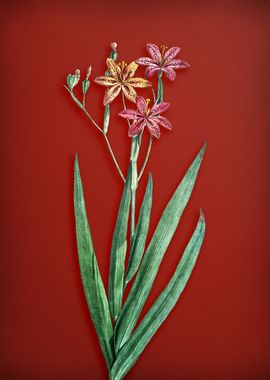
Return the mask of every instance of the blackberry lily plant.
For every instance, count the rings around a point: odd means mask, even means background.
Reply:
[[[86,95],[90,87],[91,65],[82,81],[79,69],[67,76],[67,82],[64,86],[76,104],[85,114],[106,142],[110,155],[123,183],[123,191],[112,239],[108,291],[107,295],[99,270],[87,217],[78,159],[76,155],[74,169],[74,204],[78,253],[82,281],[87,302],[92,319],[108,369],[110,380],[122,380],[136,362],[146,346],[176,304],[190,276],[197,259],[205,235],[205,220],[201,210],[196,227],[170,280],[139,324],[137,322],[150,292],[160,265],[191,195],[204,154],[207,145],[204,145],[194,160],[166,206],[147,247],[146,242],[150,220],[153,184],[151,174],[149,174],[148,181],[140,208],[138,220],[135,220],[136,202],[136,191],[147,164],[154,138],[160,138],[160,127],[171,130],[172,126],[169,120],[162,115],[171,105],[163,100],[163,72],[169,80],[175,80],[176,70],[189,67],[189,63],[175,58],[180,51],[178,47],[168,49],[164,46],[158,47],[153,44],[147,44],[146,48],[150,56],[139,58],[128,64],[124,62],[117,63],[118,53],[116,43],[112,43],[110,55],[106,60],[107,68],[105,75],[96,78],[95,83],[106,87],[103,101],[104,117],[102,125],[96,122],[86,108]],[[111,104],[119,94],[122,98],[123,109],[118,115],[127,120],[127,138],[131,139],[131,144],[128,174],[124,175],[115,156],[108,137]],[[152,87],[153,107],[149,106],[150,99],[145,99],[137,94],[138,89],[152,86],[148,79],[157,74],[157,93]],[[137,162],[145,129],[150,133],[147,152],[142,167],[138,173]],[[134,76],[140,64],[147,67],[145,74],[147,79]],[[81,101],[75,94],[73,89],[81,82]],[[124,303],[123,298],[127,283],[133,281]],[[126,99],[132,103],[130,108],[126,109]],[[130,226],[130,235],[127,233]]]

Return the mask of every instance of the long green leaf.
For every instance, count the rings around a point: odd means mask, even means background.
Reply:
[[[121,200],[112,242],[110,265],[109,284],[109,301],[110,309],[111,313],[115,320],[116,320],[120,312],[122,305],[123,290],[125,266],[125,259],[127,247],[127,232],[129,215],[131,194],[130,195],[131,172],[130,167],[129,169]]]
[[[108,368],[111,368],[114,358],[111,344],[113,332],[108,302],[104,287],[95,255],[91,234],[89,227],[85,205],[82,185],[77,157],[76,156],[74,171],[74,204],[76,227],[77,244],[80,268],[85,295],[93,322]]]
[[[140,356],[144,349],[158,329],[167,317],[177,302],[189,279],[195,264],[204,238],[205,230],[205,222],[202,212],[195,230],[173,275],[166,288],[164,289],[155,302],[138,327],[124,346],[120,350],[111,371],[111,380],[121,380],[132,367]]]
[[[144,197],[140,211],[138,222],[135,231],[132,241],[131,248],[130,257],[126,276],[125,281],[125,285],[131,280],[139,267],[144,250],[149,227],[150,216],[152,204],[152,192],[153,186],[152,177],[150,173],[149,177]]]
[[[149,245],[145,253],[140,267],[133,285],[117,321],[114,331],[114,337],[116,352],[128,340],[135,325],[151,289],[163,257],[178,225],[179,221],[191,195],[204,154],[207,145],[204,145],[188,170],[186,174],[170,200],[163,213]]]

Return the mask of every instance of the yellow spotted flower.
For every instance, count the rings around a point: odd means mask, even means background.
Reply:
[[[138,65],[134,62],[127,64],[126,62],[122,62],[118,64],[111,58],[107,58],[107,64],[109,75],[107,76],[101,76],[96,78],[95,82],[101,85],[108,87],[104,97],[103,104],[106,105],[112,102],[119,94],[122,91],[125,97],[131,101],[135,103],[136,101],[137,94],[134,88],[143,88],[151,86],[151,82],[145,79],[141,78],[134,78],[134,75],[138,67]]]

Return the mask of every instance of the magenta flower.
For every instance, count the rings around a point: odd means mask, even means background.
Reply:
[[[119,115],[124,118],[129,120],[133,120],[133,122],[130,126],[128,133],[129,137],[135,136],[141,133],[146,126],[149,131],[154,137],[159,138],[160,136],[160,130],[159,125],[167,129],[172,129],[171,124],[168,119],[159,115],[168,109],[170,105],[169,103],[163,102],[154,105],[151,109],[148,107],[150,100],[148,99],[145,100],[142,96],[137,96],[136,100],[137,110],[129,109],[122,111]]]
[[[167,50],[167,47],[163,45],[159,48],[154,44],[147,44],[146,48],[150,56],[151,57],[146,57],[138,58],[136,61],[137,64],[145,66],[148,66],[145,72],[146,78],[152,77],[156,72],[163,71],[168,78],[173,81],[176,76],[175,70],[177,69],[186,68],[190,66],[187,62],[179,59],[175,59],[176,55],[182,50],[178,47],[172,47]]]

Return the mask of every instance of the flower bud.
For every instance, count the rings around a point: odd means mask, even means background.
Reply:
[[[116,51],[112,51],[110,54],[110,58],[112,58],[115,62],[117,60],[118,54]]]
[[[92,68],[92,66],[90,65],[87,71],[86,78],[86,80],[88,80],[91,74]]]
[[[75,74],[68,74],[67,78],[67,82],[68,86],[71,90],[77,85],[80,79],[80,70],[78,69],[76,69]]]
[[[110,45],[111,49],[116,52],[117,48],[117,43],[116,42],[112,42]]]
[[[90,81],[87,79],[86,79],[82,81],[82,90],[83,94],[87,94],[86,93],[88,90],[90,86]]]

